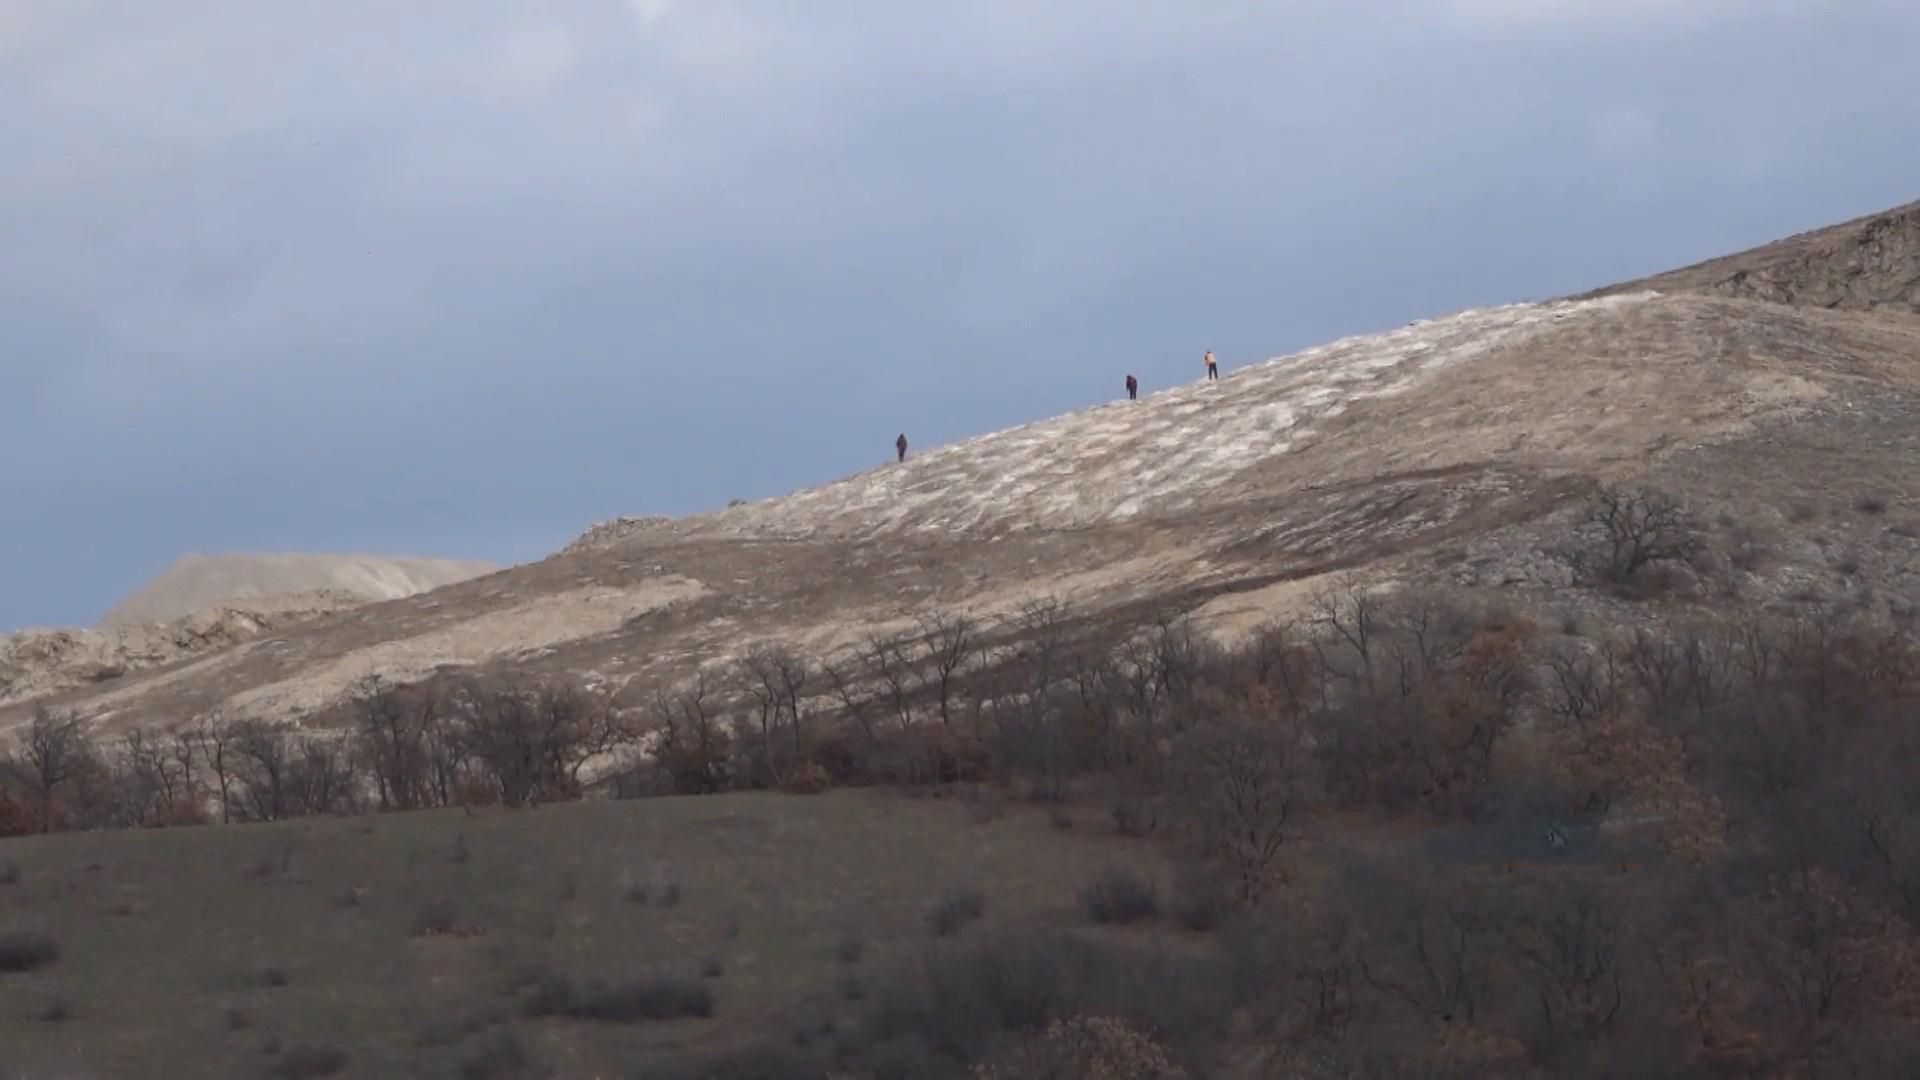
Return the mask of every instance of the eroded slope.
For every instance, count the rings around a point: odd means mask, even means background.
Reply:
[[[1920,319],[1892,314],[1839,313],[1704,296],[1621,294],[1601,299],[1483,310],[1347,340],[1233,372],[1218,383],[1191,385],[970,440],[810,491],[677,521],[627,522],[542,562],[417,596],[340,612],[169,669],[75,692],[62,699],[113,726],[173,721],[206,709],[323,722],[359,677],[377,670],[395,679],[495,661],[587,676],[640,694],[765,640],[781,640],[817,657],[939,606],[1005,613],[1036,594],[1056,595],[1088,622],[1123,623],[1171,605],[1239,625],[1297,606],[1305,583],[1340,569],[1393,577],[1430,571],[1575,501],[1595,483],[1712,450],[1737,463],[1740,443],[1843,411],[1864,391],[1904,403],[1916,382]]]

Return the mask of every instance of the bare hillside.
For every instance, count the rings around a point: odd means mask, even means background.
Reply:
[[[1217,384],[1196,383],[961,442],[811,490],[685,519],[616,522],[545,561],[419,595],[338,612],[170,667],[60,697],[110,727],[175,721],[208,709],[323,724],[365,675],[408,678],[491,662],[570,673],[622,687],[631,700],[762,642],[779,641],[819,658],[936,609],[964,609],[990,618],[1046,594],[1091,625],[1122,626],[1167,610],[1193,612],[1224,634],[1294,611],[1338,570],[1381,581],[1462,580],[1514,604],[1582,604],[1555,550],[1571,513],[1599,482],[1662,476],[1710,520],[1793,534],[1772,559],[1737,570],[1749,595],[1788,602],[1831,574],[1839,546],[1872,555],[1850,560],[1855,584],[1898,585],[1920,561],[1916,533],[1884,530],[1920,510],[1912,420],[1920,413],[1920,318],[1892,312],[1836,312],[1724,297],[1632,291],[1585,300],[1481,309],[1338,342],[1232,371]],[[1858,521],[1835,514],[1825,536],[1785,517],[1794,500],[1831,501],[1841,461],[1848,484],[1869,485],[1892,516]],[[1746,480],[1763,460],[1766,484]]]
[[[251,637],[314,617],[367,603],[364,596],[338,591],[317,591],[240,599],[164,623],[114,625],[103,629],[36,629],[0,636],[0,704],[30,700],[76,687],[97,684],[236,644]]]
[[[100,620],[102,629],[169,622],[237,600],[319,592],[353,595],[367,601],[397,599],[496,571],[497,565],[440,559],[310,554],[237,554],[216,556],[186,555],[152,582],[118,604]]]
[[[1641,290],[1710,292],[1728,296],[1837,309],[1920,311],[1920,202],[1790,237],[1764,246],[1599,291],[1590,295]]]

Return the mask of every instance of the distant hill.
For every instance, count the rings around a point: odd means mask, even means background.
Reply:
[[[499,570],[491,563],[424,558],[305,554],[232,554],[216,556],[185,555],[167,571],[113,608],[98,623],[100,629],[170,622],[236,601],[308,593],[347,593],[369,602],[403,598]]]

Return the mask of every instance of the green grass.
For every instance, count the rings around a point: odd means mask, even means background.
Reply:
[[[720,1049],[741,1044],[782,1019],[844,999],[847,980],[927,947],[927,912],[957,890],[981,889],[986,916],[961,937],[1008,927],[1069,926],[1078,921],[1077,890],[1118,861],[1156,870],[1151,849],[1100,830],[1058,831],[1043,811],[1023,809],[977,824],[958,801],[839,791],[810,799],[770,794],[546,806],[530,812],[443,812],[259,826],[27,837],[0,843],[0,859],[21,865],[20,881],[0,891],[0,933],[43,935],[60,946],[58,963],[0,976],[0,1041],[12,1070],[136,1075],[160,1060],[179,1078],[269,1074],[288,1048],[344,1047],[352,1057],[340,1075],[460,1076],[462,1062],[511,1042],[564,1075],[617,1074],[640,1054],[669,1048]],[[699,1009],[604,1010],[632,1019],[585,1019],[527,1004],[556,978],[617,989],[652,980],[686,979],[713,995],[711,1017],[650,1018]],[[677,903],[634,903],[634,882],[672,883]],[[58,1025],[37,1020],[54,998],[72,1007]]]

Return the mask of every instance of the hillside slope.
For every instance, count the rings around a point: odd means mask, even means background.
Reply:
[[[968,440],[814,489],[680,520],[635,520],[595,532],[551,559],[426,593],[331,614],[186,662],[58,697],[111,727],[172,722],[208,709],[324,724],[362,677],[416,678],[440,669],[501,662],[623,686],[630,700],[764,641],[785,642],[816,659],[938,608],[1004,615],[1037,595],[1055,596],[1085,623],[1121,627],[1169,610],[1192,612],[1225,634],[1294,611],[1329,574],[1348,570],[1371,580],[1468,582],[1509,603],[1574,604],[1567,567],[1553,556],[1568,514],[1598,482],[1656,476],[1713,520],[1795,533],[1740,586],[1765,598],[1804,593],[1842,545],[1872,556],[1849,559],[1856,582],[1895,590],[1920,563],[1920,531],[1880,534],[1891,518],[1819,538],[1783,517],[1793,500],[1854,498],[1835,481],[1872,486],[1894,515],[1917,510],[1920,318],[1891,311],[1835,312],[1712,295],[1619,291],[1586,300],[1494,307],[1357,337],[1232,371],[1217,384],[1196,383]],[[0,708],[0,726],[25,715]]]
[[[36,629],[0,636],[0,704],[24,701],[78,687],[105,682],[224,648],[299,621],[367,603],[363,596],[337,591],[318,591],[239,599],[168,622],[116,625],[101,629]]]
[[[164,573],[110,610],[99,622],[102,629],[169,622],[234,601],[303,593],[326,592],[356,596],[367,601],[397,599],[498,570],[494,564],[440,559],[311,554],[234,554],[216,556],[186,555]]]
[[[1836,309],[1920,311],[1920,201],[1791,237],[1770,244],[1590,293],[1587,297],[1642,290],[1709,292],[1722,295]]]

